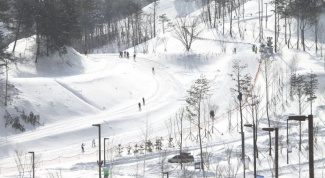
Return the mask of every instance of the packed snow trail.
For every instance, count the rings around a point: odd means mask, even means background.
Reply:
[[[92,71],[81,75],[48,79],[48,80],[58,82],[60,86],[64,86],[61,90],[67,90],[73,95],[89,105],[94,106],[99,110],[101,108],[93,102],[92,103],[91,98],[87,98],[81,93],[73,92],[69,85],[71,81],[87,79],[92,78],[91,81],[96,80],[99,73],[100,78],[109,77],[109,71],[125,63],[134,67],[145,75],[149,75],[149,77],[138,81],[140,85],[147,82],[148,78],[155,86],[147,86],[152,88],[150,94],[146,93],[146,104],[143,108],[142,112],[139,112],[136,103],[133,104],[129,102],[121,103],[114,107],[104,110],[99,114],[89,116],[68,118],[59,122],[51,123],[45,123],[45,125],[37,128],[20,134],[7,136],[6,141],[0,142],[0,150],[14,150],[18,144],[20,148],[32,148],[36,151],[43,152],[46,150],[50,153],[57,149],[63,149],[72,145],[76,145],[76,149],[79,149],[80,144],[97,137],[97,129],[91,126],[94,124],[102,124],[102,136],[110,137],[110,136],[122,134],[126,131],[129,133],[138,132],[141,128],[134,125],[144,125],[146,118],[150,119],[150,122],[155,123],[155,127],[164,126],[164,121],[168,116],[159,115],[156,111],[161,110],[177,110],[174,105],[181,105],[181,101],[184,99],[183,86],[169,73],[168,68],[162,67],[159,63],[153,62],[149,59],[137,57],[137,63],[130,59],[120,58],[110,55],[89,55],[89,59],[100,60],[119,60],[111,69],[103,68],[98,71]],[[10,157],[13,159],[13,153],[5,153],[1,152],[1,158]],[[43,145],[45,150],[36,150],[35,144]],[[155,75],[151,75],[151,68],[153,65],[157,70]],[[59,140],[63,137],[69,140],[69,143],[63,143]],[[18,81],[25,80],[35,80],[35,78],[19,78]],[[84,135],[83,140],[80,140],[80,135]],[[125,140],[129,141],[127,137]]]

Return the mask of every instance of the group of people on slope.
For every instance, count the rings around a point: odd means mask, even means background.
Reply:
[[[120,51],[119,54],[120,59],[121,58],[126,57],[124,58],[129,58],[129,52],[127,51],[122,52],[124,51]],[[136,55],[134,52],[133,58],[135,61]]]
[[[141,111],[141,102],[138,103],[139,111]],[[145,99],[143,97],[142,100],[143,106],[145,106]]]

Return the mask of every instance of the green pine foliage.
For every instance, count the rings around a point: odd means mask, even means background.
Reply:
[[[6,50],[8,46],[8,45],[5,40],[2,31],[0,31],[0,61],[3,62],[5,62],[3,61],[10,58],[10,54],[6,52]]]

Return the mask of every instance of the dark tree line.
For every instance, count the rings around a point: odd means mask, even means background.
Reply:
[[[146,40],[155,35],[155,30],[150,29],[151,33],[147,30],[144,30],[149,24],[147,16],[153,16],[150,14],[143,14],[140,9],[145,5],[152,2],[152,0],[139,0],[137,1],[131,0],[39,0],[0,0],[0,22],[4,22],[8,29],[12,31],[10,38],[10,42],[15,42],[19,39],[35,35],[36,42],[37,46],[35,63],[39,55],[48,55],[52,52],[58,51],[64,54],[66,46],[72,46],[81,52],[106,44],[110,42],[115,42],[127,47],[138,44]],[[15,44],[12,52],[15,52]],[[156,17],[150,20],[156,20]]]
[[[276,26],[278,26],[280,18],[285,20],[286,24],[285,29],[285,45],[286,43],[289,49],[291,46],[291,19],[295,19],[297,23],[297,37],[296,48],[299,49],[301,44],[302,49],[305,51],[306,47],[305,40],[305,33],[307,29],[312,28],[315,34],[314,37],[315,44],[315,48],[316,52],[318,51],[319,21],[319,16],[324,9],[324,2],[320,0],[307,0],[309,1],[303,0],[274,0],[273,2],[277,8],[277,15]],[[278,34],[280,29],[275,30],[275,34]]]

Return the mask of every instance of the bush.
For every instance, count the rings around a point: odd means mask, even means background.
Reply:
[[[26,130],[23,125],[20,124],[20,122],[19,117],[16,117],[13,119],[12,128],[18,129],[23,132]]]
[[[40,116],[38,115],[36,115],[32,112],[28,115],[27,116],[23,110],[22,113],[19,118],[19,116],[12,116],[6,109],[6,114],[4,115],[5,123],[5,127],[11,125],[13,129],[14,128],[19,130],[23,132],[26,131],[25,127],[21,123],[21,119],[25,122],[23,123],[29,124],[29,123],[33,125],[34,127],[36,124],[40,125],[39,119],[40,121]]]
[[[21,115],[21,117],[27,124],[30,123],[34,126],[37,124],[41,124],[40,123],[39,121],[40,117],[39,115],[36,115],[32,112],[31,111],[29,115],[26,115],[24,111],[23,111]]]

